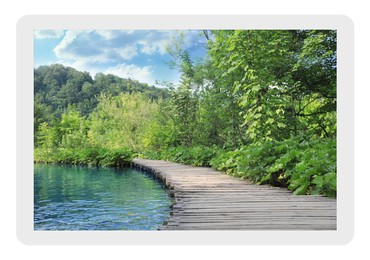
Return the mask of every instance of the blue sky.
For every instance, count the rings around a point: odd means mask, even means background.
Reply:
[[[168,46],[172,44],[174,39],[179,37],[181,33],[183,36],[183,47],[188,50],[194,60],[204,57],[206,52],[204,43],[206,38],[200,34],[200,31],[191,30],[182,32],[176,31],[142,30],[129,31],[115,30],[85,30],[81,31],[71,30],[38,30],[34,32],[34,60],[35,68],[41,65],[47,65],[58,63],[69,66],[81,71],[88,71],[93,78],[98,71],[107,74],[113,74],[125,78],[131,78],[154,86],[156,80],[178,82],[180,74],[178,71],[169,68],[168,62],[171,61],[171,57],[166,51]]]

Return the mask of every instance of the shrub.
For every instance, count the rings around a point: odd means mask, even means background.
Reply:
[[[193,166],[210,166],[211,159],[215,157],[221,149],[215,147],[195,146],[193,147],[171,147],[167,149],[163,150],[159,152],[147,152],[141,157],[152,159],[157,159],[166,160],[179,163],[192,165]]]
[[[322,194],[333,197],[336,197],[336,143],[335,139],[325,138],[326,139],[308,138],[302,135],[278,142],[276,141],[268,141],[253,144],[234,151],[220,154],[211,160],[211,166],[226,173],[243,178],[247,178],[259,184],[270,184],[274,186],[282,186],[294,191],[296,195],[307,194]]]
[[[70,149],[62,148],[46,149],[36,148],[34,151],[34,161],[36,162],[53,163],[70,164],[77,165],[75,164],[84,165],[94,166],[113,167],[121,167],[129,165],[136,154],[128,148],[110,149],[98,147],[88,147],[90,148],[78,149]]]

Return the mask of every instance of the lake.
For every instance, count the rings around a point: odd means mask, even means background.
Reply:
[[[149,175],[130,168],[119,169],[95,168],[76,166],[66,166],[42,164],[34,164],[34,230],[156,230],[169,215],[169,208],[172,203],[171,199],[161,183],[154,179]]]

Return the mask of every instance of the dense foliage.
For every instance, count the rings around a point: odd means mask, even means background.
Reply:
[[[302,135],[281,141],[268,141],[261,143],[255,143],[248,146],[244,146],[237,150],[223,153],[211,160],[210,165],[219,170],[223,170],[230,174],[255,181],[260,184],[269,184],[276,186],[288,187],[289,189],[294,190],[294,194],[302,195],[307,193],[312,194],[324,194],[330,196],[335,196],[336,192],[336,150],[335,139],[328,138],[324,140],[317,139],[316,137],[308,138]]]
[[[50,163],[57,163],[78,165],[117,167],[129,166],[130,162],[135,155],[132,151],[126,148],[116,149],[112,149],[92,147],[80,149],[56,148],[47,149],[43,148],[36,148],[34,153],[34,157],[37,162]]]
[[[86,72],[82,72],[70,67],[65,67],[59,64],[47,66],[41,66],[34,70],[34,126],[36,134],[41,123],[46,122],[49,124],[54,120],[59,120],[68,107],[72,104],[81,115],[86,116],[93,112],[99,102],[98,96],[102,94],[110,96],[115,96],[124,93],[142,93],[145,97],[155,100],[167,97],[169,92],[165,89],[157,88],[153,86],[130,79],[123,79],[111,74],[105,75],[101,73],[96,74],[94,79]]]
[[[167,160],[199,166],[210,166],[236,176],[250,179],[258,183],[286,187],[298,194],[322,194],[336,197],[336,31],[322,30],[217,30],[206,31],[208,52],[205,59],[195,62],[188,51],[181,47],[181,42],[175,43],[168,51],[173,57],[173,65],[182,73],[178,87],[167,83],[167,88],[161,89],[111,75],[98,74],[93,80],[88,73],[57,65],[39,67],[35,72],[35,161],[74,163],[118,166],[130,161],[133,156]]]

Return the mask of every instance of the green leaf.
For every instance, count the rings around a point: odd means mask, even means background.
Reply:
[[[262,114],[260,113],[256,113],[254,116],[255,119],[257,119],[261,118]]]
[[[312,183],[319,187],[322,187],[324,182],[324,180],[323,176],[320,176],[316,175],[313,180]]]
[[[235,66],[234,67],[230,67],[227,72],[229,74],[236,69],[238,68]]]
[[[282,144],[276,147],[275,148],[277,152],[281,152],[286,146],[285,144]]]
[[[306,193],[308,186],[309,186],[307,182],[297,188],[293,193],[295,195],[306,195]]]
[[[270,173],[278,171],[284,168],[284,165],[281,163],[277,164],[276,164],[269,168],[268,171]]]
[[[258,85],[254,85],[252,88],[252,91],[257,92],[262,88]]]
[[[275,111],[277,115],[278,115],[283,112],[283,109],[279,109],[281,108],[278,109]]]
[[[336,174],[337,176],[336,172],[330,172],[326,174],[324,178],[325,182],[327,182],[329,185],[331,189],[336,190]]]
[[[234,87],[234,94],[240,90],[241,84],[240,83],[238,84]]]

